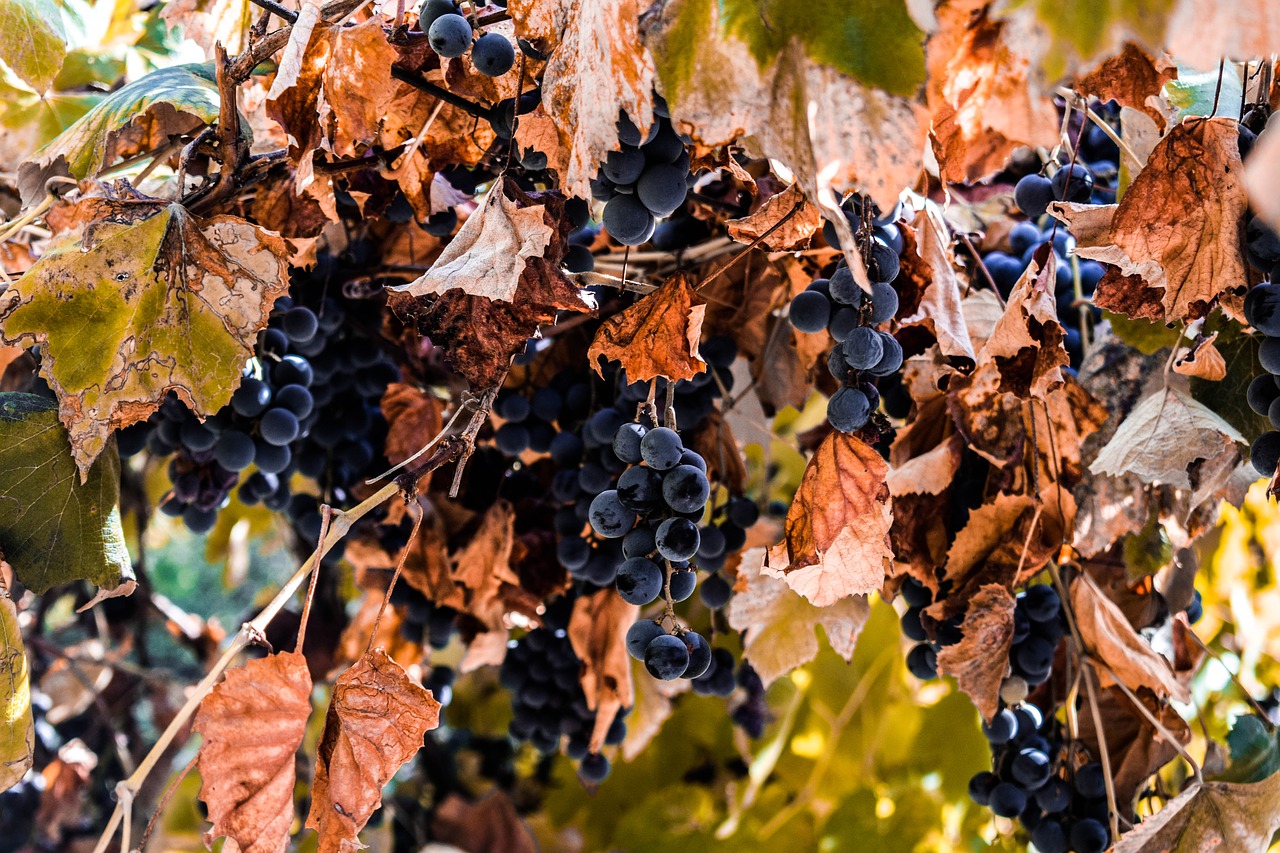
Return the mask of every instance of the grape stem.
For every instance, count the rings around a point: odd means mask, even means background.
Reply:
[[[463,444],[449,493],[449,498],[456,498],[461,485],[461,479],[467,463],[475,448],[475,442],[476,436],[487,419],[494,400],[505,381],[506,373],[490,388],[485,391],[467,426],[461,434]]]

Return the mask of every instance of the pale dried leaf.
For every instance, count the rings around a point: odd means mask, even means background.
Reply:
[[[787,251],[807,247],[811,239],[821,226],[821,219],[815,207],[806,201],[804,195],[796,184],[791,184],[784,190],[771,196],[748,216],[726,222],[729,237],[739,243],[749,244],[768,233],[758,245],[772,251]]]
[[[1269,847],[1273,835],[1280,826],[1280,773],[1257,783],[1193,782],[1158,812],[1121,837],[1113,849],[1114,853],[1201,853],[1208,850],[1221,850],[1233,853],[1264,853]]]
[[[950,232],[936,204],[925,200],[922,208],[917,211],[914,221],[916,253],[923,266],[922,272],[928,275],[924,293],[916,312],[901,320],[901,326],[924,325],[933,333],[943,356],[961,357],[976,362],[975,349],[967,327],[962,301],[960,284],[951,247]]]
[[[1268,0],[1224,0],[1208,4],[1194,0],[1178,0],[1168,21],[1167,47],[1169,51],[1181,61],[1199,69],[1212,69],[1224,57],[1230,60],[1252,60],[1280,52],[1280,8]]]
[[[597,713],[590,744],[591,752],[598,752],[617,712],[622,708],[631,706],[635,702],[631,673],[631,659],[626,647],[626,633],[638,616],[638,608],[625,602],[611,589],[605,588],[575,600],[568,630],[568,635],[576,655],[584,663],[580,680],[589,708]]]
[[[886,479],[893,498],[913,494],[941,495],[951,485],[962,461],[964,445],[963,439],[956,433],[931,449],[891,468]]]
[[[888,538],[892,518],[887,481],[888,466],[874,449],[855,436],[832,431],[811,457],[786,518],[784,541],[770,549],[765,571],[785,579],[789,586],[821,608],[848,596],[865,595],[880,589],[892,559]]]
[[[231,57],[240,54],[247,45],[247,36],[255,14],[255,8],[251,0],[170,0],[161,9],[160,16],[171,29],[181,27],[183,37],[191,40],[203,48],[207,57],[212,58],[216,44],[221,43]]]
[[[1224,379],[1227,371],[1225,359],[1212,341],[1218,335],[1214,333],[1211,337],[1197,340],[1192,347],[1181,352],[1175,360],[1173,366],[1174,371],[1183,375],[1193,376],[1210,381],[1220,381]]]
[[[599,359],[618,360],[631,382],[648,381],[660,376],[673,380],[690,379],[706,370],[706,365],[697,354],[706,304],[696,293],[688,274],[680,273],[666,281],[655,291],[604,321],[598,330],[588,352],[588,360],[598,373],[603,374]]]
[[[314,30],[320,18],[321,6],[320,0],[303,0],[297,19],[290,30],[289,39],[282,54],[276,74],[267,96],[270,101],[280,97],[282,93],[296,85],[303,66],[304,58]]]
[[[382,789],[405,763],[421,748],[425,734],[438,725],[440,704],[381,649],[374,649],[339,677],[335,683],[318,752],[312,788],[312,804],[305,826],[318,831],[318,853],[353,853],[362,848],[357,835],[381,803]]]
[[[963,636],[960,642],[945,647],[937,654],[938,673],[954,676],[961,690],[968,694],[984,718],[989,721],[1001,708],[1000,689],[1006,674],[1014,630],[1015,599],[1003,585],[989,584],[981,587],[970,600],[962,626]]]
[[[632,682],[634,686],[634,704],[626,719],[627,733],[620,749],[625,760],[631,761],[641,754],[658,734],[673,710],[673,698],[691,689],[691,682],[685,678],[672,681],[661,681],[650,676],[641,661],[633,661],[632,666]]]
[[[286,849],[294,816],[295,760],[312,710],[310,700],[312,683],[305,658],[300,653],[286,652],[246,662],[244,666],[229,670],[224,678],[202,702],[192,727],[203,739],[198,758],[201,781],[200,798],[207,804],[212,825],[205,838],[207,844],[224,835],[228,838],[224,849],[249,853],[280,853]]]
[[[815,628],[821,626],[831,648],[847,661],[851,661],[858,637],[870,614],[870,607],[866,595],[850,596],[829,606],[816,606],[761,566],[765,555],[763,547],[744,551],[739,578],[747,583],[746,590],[734,594],[729,606],[728,617],[731,627],[744,634],[744,659],[749,662],[766,685],[814,659],[820,648]]]

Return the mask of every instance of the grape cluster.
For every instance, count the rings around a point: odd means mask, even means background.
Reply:
[[[760,513],[755,502],[744,496],[735,496],[714,509],[711,516],[711,523],[699,530],[701,542],[697,556],[699,568],[710,573],[699,588],[701,602],[711,609],[720,609],[728,603],[732,594],[732,586],[720,571],[725,565],[729,555],[742,549],[745,544],[747,530],[758,521]]]
[[[880,394],[871,378],[889,376],[898,372],[903,364],[903,349],[892,335],[874,328],[892,319],[898,311],[899,297],[893,284],[900,271],[901,235],[892,223],[861,229],[863,254],[872,289],[869,295],[856,283],[853,273],[842,259],[829,279],[818,278],[792,300],[789,311],[790,322],[798,331],[815,333],[827,330],[836,342],[828,357],[828,371],[842,385],[828,400],[827,417],[833,428],[846,433],[855,433],[867,426],[872,414],[879,408]],[[853,196],[846,206],[850,208],[851,226],[860,219],[863,202]],[[827,239],[836,241],[832,230]]]
[[[567,738],[564,753],[579,763],[578,773],[585,782],[594,783],[602,782],[610,773],[610,762],[604,755],[589,752],[591,735],[595,722],[595,713],[589,708],[579,680],[582,665],[566,635],[572,598],[566,596],[548,608],[542,627],[531,630],[523,638],[509,642],[507,654],[500,669],[500,681],[512,694],[513,714],[508,733],[517,740],[529,742],[543,754],[552,754],[560,748],[562,737]],[[605,738],[605,745],[618,745],[626,736],[625,716],[629,709],[623,709],[611,724]]]
[[[688,192],[690,158],[682,140],[671,125],[665,101],[654,95],[654,121],[645,137],[624,113],[617,122],[621,149],[609,153],[592,185],[593,198],[605,202],[602,217],[603,225],[613,238],[626,246],[637,246],[649,241],[654,234],[658,219],[670,216],[684,203]]]
[[[511,70],[515,62],[515,49],[507,38],[496,32],[483,33],[473,41],[474,33],[471,23],[460,11],[452,0],[424,0],[419,11],[419,29],[427,34],[430,47],[443,59],[459,58],[470,51],[472,63],[478,71],[487,76],[498,77]]]
[[[1261,477],[1274,477],[1280,457],[1280,338],[1280,236],[1270,229],[1263,220],[1250,212],[1245,220],[1246,258],[1253,268],[1268,275],[1269,281],[1252,286],[1243,303],[1247,323],[1264,336],[1258,350],[1258,360],[1264,372],[1253,379],[1247,390],[1247,402],[1254,412],[1268,419],[1273,429],[1264,432],[1253,442],[1250,452],[1250,461]],[[1242,156],[1247,157],[1252,150],[1253,134],[1245,125],[1240,126]]]
[[[661,680],[689,679],[696,684],[705,677],[699,691],[719,695],[727,695],[734,687],[732,654],[722,649],[713,650],[704,638],[696,632],[679,628],[669,633],[662,622],[642,619],[632,624],[626,636],[626,648],[633,658],[643,662],[650,674]],[[715,671],[711,669],[713,662],[717,665]]]
[[[1109,847],[1110,840],[1105,774],[1097,762],[1079,763],[1080,744],[1065,744],[1060,724],[1052,718],[1046,720],[1037,706],[1026,702],[1014,708],[1003,707],[983,729],[993,751],[993,770],[977,773],[969,782],[970,797],[981,806],[989,806],[996,815],[1022,821],[1039,853],[1101,853]]]

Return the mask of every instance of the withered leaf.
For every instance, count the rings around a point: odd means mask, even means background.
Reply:
[[[970,600],[962,626],[963,636],[960,642],[943,648],[938,655],[938,672],[955,677],[961,690],[968,694],[984,718],[989,721],[1000,709],[1000,688],[1006,673],[1008,658],[1013,639],[1015,600],[1006,588],[998,584],[989,584],[981,587]]]
[[[1105,236],[1096,234],[1078,236],[1076,254],[1116,266],[1122,275],[1138,275],[1148,287],[1160,290],[1165,321],[1190,320],[1206,315],[1220,294],[1246,281],[1243,248],[1243,220],[1248,206],[1235,119],[1188,119],[1171,129],[1153,150],[1146,165],[1127,188]],[[1074,227],[1073,206],[1054,205]]]
[[[873,448],[855,436],[833,431],[824,439],[808,463],[785,522],[785,540],[769,550],[765,571],[786,580],[789,586],[819,607],[826,607],[847,596],[868,594],[879,589],[889,571],[890,552],[888,536],[892,519],[887,481],[888,465]]]
[[[1273,834],[1280,825],[1280,774],[1273,775],[1258,783],[1193,782],[1158,812],[1121,837],[1113,849],[1115,853],[1195,853],[1215,849],[1244,853],[1262,853],[1268,849]]]
[[[287,248],[278,236],[230,215],[200,219],[177,203],[133,204],[122,202],[109,218],[63,234],[23,277],[9,287],[0,298],[0,338],[9,343],[38,344],[43,357],[41,371],[58,397],[60,418],[67,428],[83,480],[112,432],[147,418],[171,390],[201,417],[211,415],[224,405],[241,380],[241,371],[277,297],[288,289]],[[68,310],[72,301],[83,308]]]
[[[1099,721],[1107,744],[1118,805],[1127,816],[1132,814],[1131,803],[1141,787],[1152,775],[1176,756],[1177,751],[1134,706],[1132,701],[1119,687],[1110,687],[1098,695]],[[1144,690],[1139,695],[1147,708],[1178,741],[1186,745],[1191,739],[1191,728],[1174,709]],[[1080,714],[1080,738],[1094,756],[1102,754],[1094,718],[1091,713]]]
[[[1177,373],[1215,382],[1223,380],[1227,372],[1225,359],[1214,343],[1215,333],[1207,338],[1200,338],[1189,348],[1179,353],[1173,364],[1173,369]]]
[[[700,454],[706,462],[709,476],[713,481],[723,484],[734,494],[744,494],[748,474],[742,452],[732,429],[719,410],[713,410],[687,438],[688,446]]]
[[[520,581],[510,564],[514,539],[514,509],[507,500],[499,500],[490,507],[466,546],[452,558],[452,577],[463,588],[463,610],[476,618],[492,636],[479,643],[473,642],[460,669],[468,671],[484,665],[501,663],[505,650],[507,631],[502,618],[507,609],[504,591],[519,587]]]
[[[357,835],[380,804],[382,789],[400,768],[421,748],[425,733],[438,725],[440,704],[381,649],[373,649],[339,677],[335,683],[318,752],[312,791],[312,804],[305,827],[317,830],[319,853],[353,853],[362,847]]]
[[[903,273],[916,280],[923,292],[917,310],[901,320],[901,327],[924,326],[934,335],[943,356],[962,357],[976,363],[976,356],[965,321],[959,280],[951,247],[950,232],[936,204],[926,201],[923,208],[918,211],[913,222],[915,254],[903,258]]]
[[[821,218],[816,207],[808,202],[799,187],[793,183],[780,192],[771,196],[748,216],[726,222],[729,237],[737,242],[749,244],[767,234],[759,245],[766,249],[774,251],[787,251],[806,247],[821,225]]]
[[[619,361],[631,382],[648,381],[660,376],[673,380],[690,379],[706,370],[706,365],[697,353],[706,305],[693,289],[691,278],[685,273],[679,273],[666,281],[656,290],[602,323],[588,351],[588,359],[597,372],[603,375],[599,357]]]
[[[0,792],[7,790],[19,782],[31,767],[34,759],[34,725],[32,713],[30,680],[28,662],[15,604],[7,594],[0,592],[0,698]]]
[[[202,782],[200,798],[207,804],[212,825],[206,836],[206,844],[225,834],[227,850],[249,853],[278,853],[286,849],[294,816],[295,754],[302,741],[311,711],[311,677],[303,654],[285,652],[250,661],[230,671],[202,702],[192,727],[204,739],[197,759]]]
[[[597,714],[590,742],[591,751],[598,752],[617,712],[622,708],[631,706],[635,700],[631,673],[631,660],[626,648],[626,633],[637,618],[638,608],[622,600],[613,590],[605,588],[575,600],[567,632],[575,653],[584,664],[580,679],[589,708]]]
[[[1088,652],[1107,666],[1132,691],[1144,686],[1161,697],[1168,697],[1183,702],[1189,701],[1190,695],[1187,687],[1178,681],[1168,660],[1155,651],[1146,640],[1139,636],[1117,605],[1106,596],[1089,575],[1081,574],[1071,584],[1069,592],[1081,637]],[[1105,687],[1111,680],[1107,673],[1099,671],[1100,679]]]
[[[1180,390],[1167,386],[1148,397],[1133,410],[1098,454],[1090,468],[1093,473],[1118,477],[1133,475],[1150,484],[1166,484],[1188,489],[1192,487],[1190,471],[1200,460],[1217,458],[1221,453],[1239,453],[1236,443],[1243,444],[1247,442],[1238,431],[1210,409]]]
[[[814,659],[819,651],[816,629],[820,624],[832,649],[847,661],[852,659],[858,637],[871,612],[866,595],[850,596],[828,606],[816,606],[791,588],[782,580],[759,568],[765,555],[763,547],[744,551],[740,578],[746,578],[747,587],[733,596],[729,606],[728,617],[731,628],[744,634],[744,659],[749,662],[766,685]]]
[[[1165,57],[1154,57],[1132,42],[1127,42],[1121,52],[1107,58],[1076,81],[1073,88],[1082,95],[1095,96],[1103,102],[1114,100],[1124,106],[1143,111],[1153,119],[1162,131],[1166,124],[1166,116],[1160,105],[1160,94],[1166,82],[1177,78],[1177,65]]]
[[[477,803],[469,803],[456,793],[450,793],[434,810],[431,827],[433,840],[441,845],[449,845],[466,853],[537,853],[538,848],[529,830],[521,820],[511,799],[504,791],[495,790]]]
[[[419,451],[423,446],[440,432],[443,424],[442,409],[443,405],[439,399],[412,385],[396,382],[388,385],[381,401],[381,410],[388,426],[383,455],[396,466]]]

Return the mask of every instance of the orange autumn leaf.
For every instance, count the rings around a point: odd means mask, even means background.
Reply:
[[[809,462],[786,518],[784,541],[770,549],[765,570],[786,579],[787,583],[816,606],[824,607],[850,595],[863,595],[879,590],[889,570],[890,552],[888,537],[892,519],[887,481],[888,465],[873,448],[855,436],[833,432],[825,438]]]
[[[230,671],[202,702],[192,728],[204,738],[197,760],[202,782],[200,798],[207,804],[212,825],[205,835],[206,845],[225,835],[227,853],[278,853],[286,849],[294,817],[295,755],[302,741],[311,709],[310,696],[312,684],[304,655],[286,652],[255,660]]]
[[[383,452],[393,465],[399,464],[417,452],[429,441],[438,434],[443,424],[442,411],[443,406],[440,400],[414,386],[398,382],[388,385],[381,402],[381,410],[389,426]]]
[[[817,208],[808,202],[798,185],[793,183],[780,192],[771,196],[748,216],[727,221],[727,230],[730,238],[740,243],[748,244],[762,237],[761,248],[773,251],[786,251],[807,247],[811,239],[820,227],[822,221]]]
[[[1177,78],[1177,66],[1166,57],[1154,57],[1132,42],[1127,42],[1121,52],[1106,59],[1075,82],[1074,89],[1081,94],[1096,97],[1103,102],[1114,100],[1120,104],[1147,113],[1163,131],[1167,117],[1160,106],[1160,93],[1166,83]]]
[[[1006,588],[998,584],[989,584],[981,587],[971,599],[962,627],[963,636],[959,643],[944,647],[938,655],[938,673],[954,676],[961,690],[968,694],[984,718],[989,721],[1000,709],[1000,689],[1005,676],[1014,632],[1015,600]]]
[[[440,704],[381,649],[373,649],[339,677],[335,683],[318,752],[312,791],[312,804],[305,826],[318,832],[318,853],[351,853],[362,848],[357,835],[381,804],[382,790],[404,763],[414,756],[423,743],[424,734],[438,726]]]
[[[635,700],[631,676],[631,660],[626,648],[626,634],[638,615],[638,607],[624,602],[612,589],[606,588],[578,598],[575,602],[568,629],[568,634],[575,653],[584,662],[580,680],[589,708],[597,713],[590,743],[591,752],[598,752],[617,712],[622,708],[631,706]]]
[[[672,380],[689,379],[706,370],[706,365],[697,353],[706,305],[697,295],[688,276],[682,272],[669,279],[655,291],[607,320],[601,325],[588,351],[588,360],[602,376],[599,357],[620,362],[630,381],[647,381],[662,375]]]

